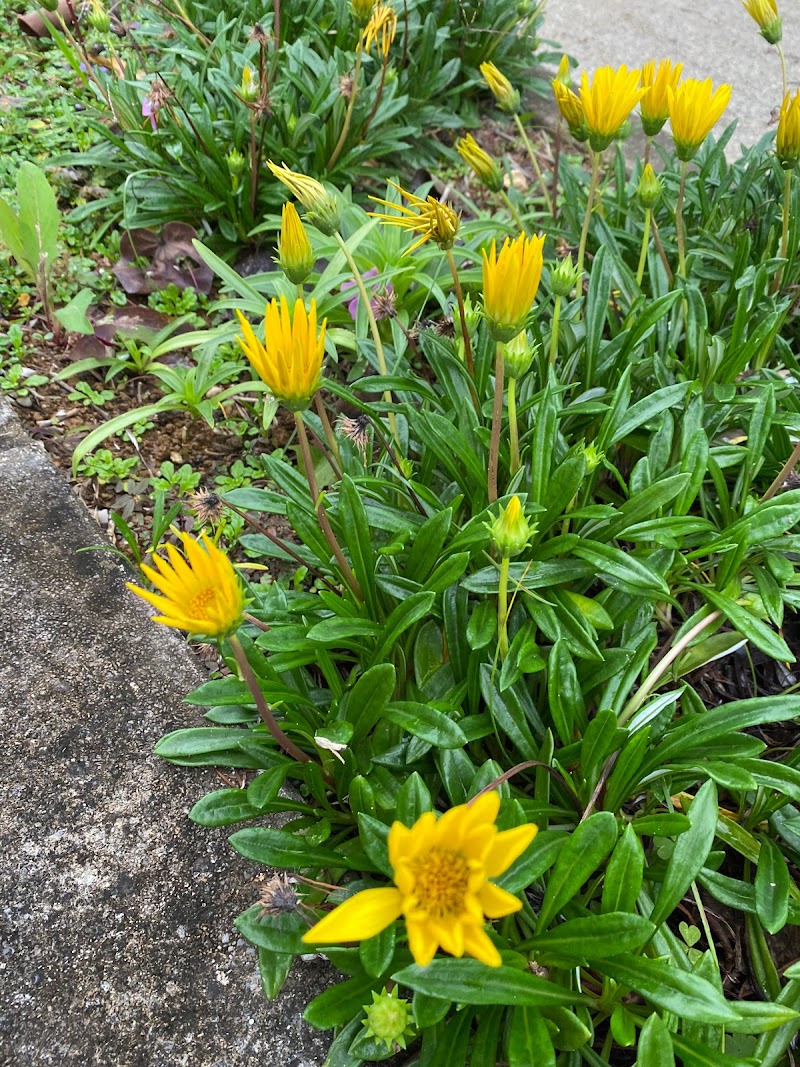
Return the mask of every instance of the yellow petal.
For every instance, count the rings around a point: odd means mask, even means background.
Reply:
[[[469,955],[490,966],[495,967],[502,965],[502,961],[499,951],[483,929],[468,928],[464,930],[465,950]]]
[[[379,933],[402,914],[402,897],[398,889],[389,887],[363,890],[346,900],[303,935],[302,942],[333,944],[367,939]]]
[[[487,877],[495,877],[508,869],[511,865],[528,847],[538,832],[538,828],[533,824],[526,824],[516,828],[498,833],[485,858],[484,864]]]
[[[427,922],[419,923],[407,920],[407,928],[409,944],[409,948],[416,964],[420,966],[427,966],[433,958],[438,947],[438,941],[431,928]]]
[[[505,890],[487,881],[479,890],[477,895],[484,913],[488,918],[493,919],[502,917],[520,910],[522,906],[521,900]]]

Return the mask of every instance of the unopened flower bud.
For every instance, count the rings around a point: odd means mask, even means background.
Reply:
[[[558,263],[558,265],[551,269],[550,282],[553,295],[557,297],[566,297],[574,290],[578,283],[582,272],[579,271],[573,263],[572,258],[570,254]]]
[[[293,172],[284,164],[279,167],[270,160],[267,164],[272,174],[282,182],[296,197],[304,207],[308,221],[326,235],[330,236],[340,228],[340,213],[336,198],[316,179],[298,172]]]
[[[658,203],[663,191],[663,184],[661,180],[654,171],[649,161],[644,167],[641,175],[637,189],[637,196],[641,205],[646,209],[652,209]]]
[[[501,509],[499,516],[488,526],[493,544],[502,557],[512,557],[524,551],[528,545],[535,530],[535,524],[529,523],[524,514],[519,498],[515,495],[511,499],[506,507]]]
[[[282,217],[282,225],[279,243],[279,257],[281,267],[289,280],[296,285],[304,282],[313,268],[315,259],[309,237],[293,203],[288,202],[283,206]]]
[[[562,117],[566,122],[571,135],[579,142],[584,142],[588,139],[589,133],[584,114],[583,105],[579,96],[567,85],[556,78],[551,82],[557,106]]]
[[[562,55],[554,81],[557,81],[567,87],[571,87],[571,78],[569,58],[566,53]]]
[[[466,294],[464,298],[464,314],[467,330],[471,335],[477,329],[482,317],[479,305],[473,303],[470,294]]]
[[[90,26],[99,33],[108,33],[111,23],[109,11],[103,5],[102,0],[92,0],[88,16],[88,21]]]
[[[603,461],[605,453],[597,448],[594,442],[583,447],[583,453],[586,464],[587,473],[592,473]]]
[[[491,192],[500,192],[503,188],[503,175],[499,163],[488,154],[475,140],[470,133],[456,143],[457,151],[477,176]]]
[[[527,331],[523,330],[512,339],[504,345],[503,356],[504,367],[507,374],[510,378],[520,378],[528,371],[537,351],[537,346],[529,342]]]
[[[480,71],[483,76],[488,87],[494,96],[499,107],[503,110],[513,114],[519,110],[520,100],[519,90],[514,89],[509,81],[493,63],[485,62],[480,65]]]
[[[409,1002],[399,997],[398,988],[396,987],[390,992],[384,991],[380,993],[372,992],[373,1004],[363,1006],[367,1016],[363,1021],[367,1035],[379,1043],[384,1041],[389,1049],[394,1049],[395,1044],[406,1049],[406,1038],[415,1034],[411,1022],[411,1011]]]
[[[237,177],[242,174],[245,166],[245,158],[235,147],[226,155],[226,161],[229,173],[233,177]]]
[[[243,69],[241,83],[239,89],[239,95],[244,102],[251,103],[255,103],[258,99],[260,95],[260,88],[258,80],[254,76],[250,67],[246,65]]]
[[[351,0],[351,10],[353,15],[357,22],[365,24],[369,21],[374,7],[375,7],[377,0]]]
[[[778,13],[777,0],[743,0],[745,8],[758,25],[762,36],[772,45],[777,45],[782,39],[782,20]]]
[[[781,106],[776,141],[776,151],[781,167],[788,170],[793,169],[800,160],[800,90],[791,95],[787,93]]]

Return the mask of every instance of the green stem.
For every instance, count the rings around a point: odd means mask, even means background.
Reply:
[[[548,214],[553,214],[553,206],[550,194],[533,147],[526,133],[523,125],[518,114],[514,112],[514,117],[516,124],[529,156],[538,180],[546,206]]]
[[[388,64],[388,54],[383,57],[383,62],[378,90],[375,101],[366,121],[361,130],[360,137],[361,141],[365,141],[370,126],[380,105],[383,93]]]
[[[559,181],[560,159],[562,139],[562,130],[563,120],[559,113],[554,139],[553,148],[553,165],[552,188],[552,195],[553,209],[552,214],[554,221],[557,219],[558,211],[558,203]]]
[[[489,457],[487,474],[488,492],[488,503],[493,503],[498,499],[497,485],[500,436],[501,432],[504,389],[504,367],[503,346],[502,342],[496,342],[496,349],[494,398],[493,405],[492,424]]]
[[[790,226],[792,169],[786,169],[784,179],[784,197],[782,227],[782,233],[780,249],[780,258],[785,261],[788,255],[789,232]],[[783,280],[784,268],[783,263],[777,273],[774,285],[774,290],[780,289]]]
[[[467,367],[470,376],[474,378],[474,365],[471,344],[466,319],[463,295],[457,268],[451,247],[447,248],[446,253],[454,285],[459,311]]]
[[[305,470],[313,505],[322,532],[338,564],[344,579],[356,597],[363,602],[363,594],[355,576],[341,549],[328,519],[324,503],[318,489],[312,460],[307,432],[300,412],[295,412],[294,416]]]
[[[501,660],[505,659],[508,653],[509,646],[507,630],[508,608],[508,580],[510,557],[506,555],[502,557],[500,569],[497,607],[498,617],[498,649]]]
[[[560,295],[555,297],[550,343],[549,356],[549,362],[552,367],[557,359],[560,318],[562,299]]]
[[[788,87],[785,54],[780,41],[776,46],[779,56],[781,64],[782,78],[782,94],[781,101],[785,98],[787,93]]]
[[[240,673],[252,696],[263,722],[280,748],[293,759],[302,763],[312,761],[310,756],[295,745],[282,730],[267,703],[243,648],[236,634],[232,634],[228,639],[229,644],[237,663]]]
[[[649,242],[652,212],[650,208],[646,208],[642,244],[636,278],[637,284],[641,289]]]
[[[682,162],[681,167],[681,174],[679,190],[676,205],[676,227],[679,261],[678,273],[682,278],[686,278],[685,243],[685,238],[683,220],[683,206],[684,202],[687,171],[688,166],[687,162]]]
[[[302,283],[296,283],[297,298],[304,302],[304,288]]]
[[[259,177],[258,170],[258,156],[256,136],[256,122],[254,112],[251,110],[248,111],[250,134],[250,184],[249,197],[250,215],[254,220]]]
[[[516,402],[516,378],[511,377],[508,383],[507,394],[510,444],[510,473],[512,477],[520,467],[520,456]]]
[[[583,272],[586,245],[591,215],[594,208],[594,202],[599,180],[600,158],[600,153],[592,151],[592,167],[591,178],[586,208],[580,239],[577,263],[577,272],[580,280]]]
[[[325,169],[330,171],[338,159],[343,147],[349,131],[356,97],[358,90],[358,86],[363,52],[359,41],[356,63],[354,71],[352,88],[340,136]]]
[[[327,442],[331,452],[340,468],[342,463],[338,444],[323,401],[319,389],[315,394],[314,398],[315,408],[320,419]]]
[[[505,190],[500,190],[500,196],[508,209],[514,221],[522,233],[527,233],[524,223],[518,211]]]

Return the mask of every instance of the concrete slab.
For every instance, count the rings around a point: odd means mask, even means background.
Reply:
[[[5,1067],[247,1067],[257,1062],[283,1067],[318,1066],[324,1058],[325,1037],[303,1025],[300,1012],[328,974],[320,964],[298,964],[278,1004],[270,1005],[260,993],[255,951],[237,937],[232,918],[257,898],[256,866],[240,859],[227,844],[227,831],[196,828],[185,816],[193,802],[217,782],[210,770],[171,768],[153,756],[152,747],[163,731],[204,721],[180,700],[201,678],[181,639],[150,623],[145,606],[124,588],[125,570],[111,555],[77,550],[104,541],[97,527],[40,447],[30,441],[8,408],[0,402],[0,736],[0,1034],[0,1063]]]
[[[684,75],[704,79],[710,76],[715,85],[726,81],[733,86],[731,103],[716,131],[720,131],[735,117],[739,125],[729,147],[729,157],[738,157],[740,145],[751,146],[768,130],[772,111],[781,104],[781,72],[777,52],[760,35],[757,26],[739,0],[614,0],[547,0],[541,36],[553,41],[577,60],[580,69],[591,71],[604,64],[636,66],[649,59],[667,57],[684,63]],[[779,0],[778,6],[783,18],[785,50],[790,88],[800,82],[800,5],[794,0]]]

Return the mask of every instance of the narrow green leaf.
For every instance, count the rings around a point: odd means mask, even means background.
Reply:
[[[675,909],[704,865],[714,839],[718,809],[716,784],[709,779],[698,791],[688,815],[691,826],[677,838],[651,918],[655,926],[660,926]]]
[[[431,592],[421,592],[412,595],[398,605],[391,613],[384,624],[383,639],[372,659],[373,664],[379,664],[391,659],[394,646],[403,633],[431,611],[435,598],[435,594]]]
[[[670,1032],[661,1017],[654,1013],[648,1017],[640,1033],[637,1051],[637,1067],[675,1067],[675,1060]]]
[[[735,1009],[713,985],[697,976],[678,969],[663,961],[631,956],[627,956],[597,963],[596,968],[619,983],[637,992],[654,1005],[682,1017],[705,1023],[720,1023],[735,1022],[741,1019]]]
[[[555,1052],[550,1034],[539,1010],[529,1006],[519,1006],[514,1008],[511,1014],[511,1023],[508,1035],[508,1067],[530,1067],[534,1064],[538,1067],[555,1067]]]
[[[632,825],[629,823],[616,845],[607,866],[602,893],[602,911],[607,914],[619,912],[634,912],[643,880],[644,860],[644,849]]]
[[[339,870],[344,869],[358,869],[358,862],[351,861],[347,856],[325,848],[313,846],[305,842],[303,838],[290,832],[263,827],[242,829],[228,838],[232,846],[246,858],[270,867],[294,870],[304,870],[325,867]]]
[[[577,894],[585,882],[611,852],[617,840],[617,824],[614,815],[609,812],[595,812],[578,826],[561,849],[550,877],[541,907],[537,925],[537,932],[544,931],[563,906]]]
[[[425,967],[411,965],[391,975],[394,981],[413,990],[465,1004],[545,1007],[551,1005],[568,1005],[588,1002],[588,997],[516,968],[505,966],[489,968],[478,960],[437,958]]]
[[[788,919],[791,879],[785,858],[773,840],[768,837],[762,837],[760,850],[754,885],[755,889],[755,904],[758,917],[767,932],[774,935],[784,927]]]
[[[527,941],[525,945],[538,953],[577,960],[589,961],[615,956],[642,946],[651,938],[655,931],[655,926],[648,920],[637,914],[626,912],[612,912],[567,920]]]
[[[459,725],[443,713],[426,704],[409,701],[389,703],[384,712],[384,717],[410,733],[440,748],[459,748],[467,744],[467,739]]]

